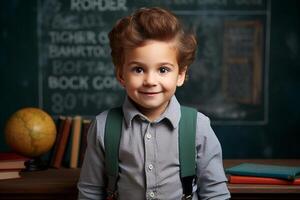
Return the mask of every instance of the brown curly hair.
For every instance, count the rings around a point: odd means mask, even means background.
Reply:
[[[177,50],[177,60],[179,65],[179,69],[182,70],[190,65],[194,61],[197,44],[194,34],[186,33],[183,29],[181,24],[175,15],[168,10],[156,7],[151,8],[141,8],[134,12],[133,14],[120,19],[117,22],[109,34],[112,59],[116,69],[120,67],[124,64],[124,52],[127,50],[133,49],[144,45],[147,40],[170,41],[175,41]]]

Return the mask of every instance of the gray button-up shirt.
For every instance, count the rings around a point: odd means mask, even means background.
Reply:
[[[181,114],[180,105],[174,95],[167,108],[160,118],[151,122],[142,114],[138,111],[127,97],[123,105],[124,118],[119,153],[119,178],[117,185],[120,200],[138,200],[149,199],[172,200],[180,200],[182,195],[182,188],[179,170],[178,127]],[[226,185],[226,178],[224,172],[222,161],[222,153],[220,144],[211,127],[209,119],[198,111],[197,119],[196,146],[197,180],[193,188],[194,192],[193,200],[202,199],[229,199],[230,195]],[[96,116],[89,130],[87,148],[78,184],[79,194],[79,199],[104,199],[106,189],[107,177],[105,173],[105,155],[104,132],[106,117],[108,112],[106,111]]]

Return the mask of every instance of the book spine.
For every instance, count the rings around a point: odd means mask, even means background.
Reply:
[[[64,153],[65,153],[66,146],[69,138],[70,131],[72,120],[72,118],[71,117],[67,117],[64,123],[63,128],[62,134],[60,140],[58,141],[58,145],[57,150],[54,155],[53,161],[51,165],[51,166],[55,168],[60,168],[61,166],[62,161]]]
[[[295,181],[291,181],[275,178],[261,177],[243,176],[234,175],[230,175],[229,178],[229,183],[236,184],[262,184],[279,185],[300,185],[300,178],[293,180]]]
[[[72,142],[71,151],[70,164],[70,168],[77,168],[78,166],[78,160],[80,144],[81,128],[82,120],[81,116],[75,116],[74,119],[73,127],[72,132]]]
[[[245,176],[264,177],[273,178],[284,179],[290,181],[294,180],[299,173],[300,175],[300,167],[294,166],[273,165],[262,164],[250,163],[244,163],[225,169],[226,174]]]
[[[59,116],[57,124],[57,133],[55,142],[53,147],[52,150],[50,157],[50,161],[49,165],[52,166],[54,165],[55,158],[59,147],[59,145],[62,135],[64,129],[64,125],[66,120],[66,117],[64,116]]]
[[[1,172],[0,173],[0,180],[13,179],[21,178],[20,173],[20,171],[3,171]]]
[[[79,162],[78,167],[82,167],[82,165],[84,158],[85,153],[87,144],[87,137],[88,131],[91,121],[92,120],[83,120],[82,127],[82,132],[80,148],[79,155]]]
[[[258,172],[260,173],[255,172],[247,171],[249,172],[243,171],[239,171],[241,172],[229,172],[229,174],[236,175],[246,176],[261,177],[276,178],[288,180],[293,180],[294,178],[294,177],[289,175],[276,173],[266,173]]]
[[[17,153],[11,152],[0,152],[0,162],[3,161],[24,161],[29,160],[29,157],[26,157],[21,155]]]

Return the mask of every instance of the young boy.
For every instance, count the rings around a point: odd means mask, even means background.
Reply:
[[[185,33],[176,17],[168,11],[160,8],[141,8],[129,16],[123,18],[117,23],[109,34],[112,58],[115,66],[116,77],[126,91],[127,95],[122,108],[123,112],[123,121],[121,137],[119,147],[119,173],[117,183],[117,199],[126,200],[158,199],[165,200],[181,200],[183,195],[183,189],[180,177],[180,170],[178,142],[178,128],[181,115],[180,105],[174,95],[177,87],[183,86],[188,66],[193,62],[197,45],[194,35]],[[193,199],[229,199],[230,195],[227,188],[222,162],[221,147],[210,125],[209,119],[198,111],[197,116],[196,136],[195,140],[196,174],[193,187]],[[88,144],[78,186],[79,192],[79,199],[107,199],[107,175],[105,169],[105,158],[104,131],[108,110],[97,116],[91,125],[88,135]]]

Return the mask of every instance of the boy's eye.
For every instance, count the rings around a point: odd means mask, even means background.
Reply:
[[[133,67],[132,70],[133,72],[138,73],[142,73],[143,72],[143,68],[141,67]]]
[[[166,73],[170,71],[170,68],[163,66],[159,68],[160,73]]]

